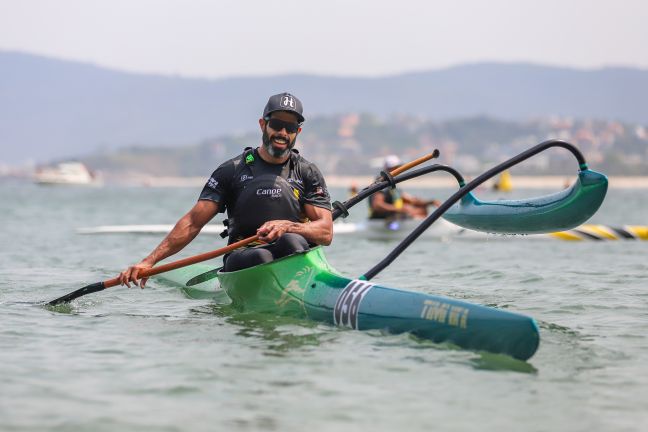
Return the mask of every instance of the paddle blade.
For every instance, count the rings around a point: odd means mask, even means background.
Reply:
[[[218,273],[223,267],[219,267],[200,274],[192,278],[186,282],[186,286],[189,287],[203,283],[217,277]]]
[[[471,193],[467,194],[461,201],[449,209],[443,216],[448,221],[465,228],[489,233],[512,234],[535,234],[569,230],[586,222],[598,209],[604,200],[608,186],[608,180],[606,176],[597,172],[589,170],[579,172],[578,180],[570,188],[555,194],[528,199],[514,200],[481,201]]]
[[[92,293],[104,290],[105,288],[104,282],[98,282],[86,286],[66,295],[51,301],[46,304],[50,306],[54,306],[63,303],[67,303],[79,297]]]

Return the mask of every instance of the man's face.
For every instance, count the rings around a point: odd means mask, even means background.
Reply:
[[[279,158],[286,156],[295,145],[297,136],[301,130],[298,124],[298,120],[296,115],[292,113],[283,111],[277,111],[270,114],[270,119],[267,121],[261,118],[260,123],[263,134],[262,138],[264,147],[272,157]]]

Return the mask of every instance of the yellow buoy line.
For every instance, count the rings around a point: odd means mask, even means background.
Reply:
[[[547,234],[554,238],[569,241],[594,240],[648,240],[648,226],[638,225],[626,225],[617,227],[605,225],[585,224],[571,230]]]

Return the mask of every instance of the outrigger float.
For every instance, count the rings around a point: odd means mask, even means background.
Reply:
[[[408,333],[436,342],[448,342],[465,349],[505,354],[526,361],[537,351],[540,338],[537,325],[532,318],[516,313],[470,303],[445,297],[391,288],[369,281],[393,261],[434,222],[442,216],[456,224],[471,229],[493,233],[524,234],[564,231],[580,225],[595,213],[603,201],[607,190],[607,177],[590,170],[582,155],[572,144],[552,139],[540,144],[484,173],[468,183],[452,167],[436,164],[395,176],[382,172],[384,179],[366,188],[345,203],[334,202],[334,218],[348,215],[348,209],[377,191],[415,177],[436,171],[447,171],[456,178],[460,188],[417,227],[381,262],[357,278],[345,277],[331,267],[324,255],[323,248],[319,247],[265,264],[233,272],[224,272],[207,264],[177,265],[171,263],[151,269],[149,275],[167,272],[161,277],[181,287],[192,296],[208,296],[217,293],[216,278],[236,309],[305,318],[359,330],[378,329],[391,333]],[[553,195],[521,200],[480,201],[470,192],[482,183],[505,170],[551,147],[561,147],[570,151],[580,164],[577,181],[568,189]],[[88,286],[48,303],[54,305],[116,284],[113,280]]]

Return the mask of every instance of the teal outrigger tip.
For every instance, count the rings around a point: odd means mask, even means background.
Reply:
[[[602,203],[607,191],[608,181],[605,175],[586,169],[579,172],[578,181],[570,188],[565,191],[544,197],[519,200],[480,201],[470,192],[491,178],[509,168],[551,147],[563,147],[574,155],[581,167],[588,167],[584,157],[576,147],[569,143],[559,140],[550,140],[539,144],[500,164],[483,173],[463,186],[446,200],[415,229],[384,259],[362,275],[363,279],[370,280],[390,264],[413,242],[441,216],[452,222],[465,228],[492,233],[521,234],[554,232],[571,229],[583,223],[596,212]],[[456,170],[448,169],[455,177],[460,185],[464,180]]]
[[[465,228],[484,232],[506,234],[536,234],[569,230],[584,223],[598,210],[604,199],[608,188],[608,178],[603,174],[590,170],[582,154],[571,144],[558,140],[549,140],[534,147],[484,173],[460,189],[463,193],[459,202],[446,210],[443,216],[446,220]],[[470,191],[490,178],[550,147],[562,147],[570,151],[578,159],[580,171],[576,182],[566,190],[546,196],[516,200],[480,201]]]
[[[605,175],[591,170],[584,170],[579,173],[577,180],[571,187],[560,192],[540,197],[516,200],[506,200],[484,201],[480,200],[471,193],[463,197],[460,202],[449,209],[443,216],[446,220],[465,228],[484,232],[504,234],[536,234],[569,230],[586,222],[600,207],[605,197],[608,186],[608,180]]]

